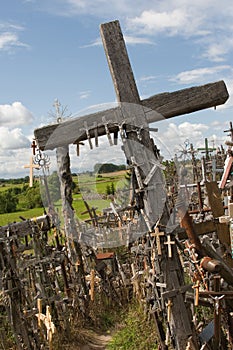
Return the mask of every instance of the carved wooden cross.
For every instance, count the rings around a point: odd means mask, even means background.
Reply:
[[[36,144],[35,140],[33,140],[31,146],[31,147],[33,151],[33,156],[35,156],[36,152],[37,145]]]
[[[118,101],[133,103],[138,103],[146,113],[146,119],[148,124],[162,119],[166,119],[223,104],[227,101],[229,94],[223,81],[212,83],[197,87],[193,87],[169,93],[163,93],[155,95],[143,100],[140,100],[126,50],[122,33],[118,21],[115,21],[101,25],[101,33],[106,51],[112,51],[113,55],[109,57],[111,73],[112,73]],[[96,138],[96,130],[99,136],[106,135],[106,122],[108,126],[108,131],[112,133],[118,129],[115,121],[124,121],[128,117],[122,116],[121,105],[119,107],[68,120],[60,124],[49,125],[35,130],[34,133],[38,145],[41,150],[48,149],[52,149],[73,143],[78,143],[87,139],[87,134],[84,130],[88,125],[88,135],[92,138]]]
[[[119,130],[122,137],[124,151],[129,164],[133,167],[135,174],[141,175],[136,178],[139,207],[150,232],[162,213],[165,199],[165,193],[163,181],[158,161],[154,153],[154,147],[149,134],[149,123],[206,108],[225,103],[229,96],[225,85],[223,81],[173,92],[156,95],[141,101],[138,92],[120,26],[118,20],[108,23],[102,24],[100,30],[119,105],[118,107],[63,122],[59,124],[46,126],[34,131],[38,146],[42,150],[55,148],[73,143],[78,145],[81,141],[93,138],[103,135],[107,135],[109,140],[110,133],[116,134]],[[147,174],[151,174],[149,180]]]
[[[171,93],[162,93],[144,100],[140,100],[120,26],[118,20],[101,25],[101,34],[118,101],[118,107],[65,121],[54,125],[49,125],[35,130],[34,134],[40,150],[53,149],[63,146],[65,154],[68,150],[68,144],[78,144],[87,139],[91,148],[91,138],[97,140],[98,136],[107,135],[110,144],[112,144],[111,132],[115,136],[118,131],[122,139],[124,151],[128,162],[134,172],[136,185],[135,192],[138,202],[138,207],[147,226],[147,231],[152,232],[162,213],[164,203],[161,203],[161,197],[165,196],[162,181],[160,165],[155,153],[153,144],[149,134],[149,124],[161,120],[219,105],[225,103],[229,96],[224,82],[220,81],[202,86],[185,89]],[[174,297],[172,308],[168,305],[168,311],[175,314],[173,329],[179,329],[178,342],[183,350],[191,331],[189,325],[181,325],[180,321],[187,311],[180,295],[178,303]],[[65,156],[60,156],[60,163],[64,164],[59,170],[67,174],[68,166],[64,162]],[[139,283],[133,267],[131,268],[136,282]],[[165,266],[161,265],[165,275],[167,272]],[[175,270],[173,274],[177,279],[172,279],[179,281]],[[181,289],[177,281],[177,289]],[[175,259],[176,253],[170,258]],[[66,190],[67,184],[63,184]]]
[[[30,169],[29,180],[29,186],[32,187],[33,187],[33,169],[38,169],[41,167],[38,165],[33,163],[33,156],[31,156],[30,159],[30,164],[28,165],[24,165],[24,168],[28,168]]]
[[[155,232],[153,232],[152,231],[151,236],[156,238],[156,243],[158,254],[159,255],[163,254],[162,253],[161,246],[160,237],[163,236],[164,236],[164,232],[160,232],[158,227],[156,227],[155,230]]]

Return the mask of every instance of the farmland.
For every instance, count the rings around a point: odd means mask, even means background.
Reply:
[[[75,190],[73,194],[73,205],[76,215],[79,220],[84,220],[88,218],[88,214],[83,214],[86,210],[85,204],[83,199],[86,199],[90,207],[94,207],[97,208],[97,213],[100,214],[104,208],[109,207],[110,200],[107,194],[107,189],[112,187],[116,191],[117,191],[123,188],[127,185],[127,181],[125,177],[126,171],[122,170],[117,172],[103,174],[96,176],[90,173],[85,173],[73,176],[73,180],[78,190]],[[43,215],[44,211],[43,206],[30,209],[25,209],[24,195],[18,195],[19,200],[16,211],[9,213],[0,214],[0,226],[3,226],[13,222],[21,221],[21,217],[27,219]],[[0,185],[0,193],[4,193],[10,189],[17,188],[21,189],[27,184],[18,184],[8,182]],[[61,212],[61,200],[57,200],[54,204],[58,211]],[[39,185],[35,181],[34,186]]]

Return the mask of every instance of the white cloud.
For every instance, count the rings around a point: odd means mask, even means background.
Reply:
[[[155,45],[155,44],[152,40],[147,38],[148,37],[144,37],[132,36],[124,35],[124,40],[127,46],[128,45],[135,45],[139,44],[148,45]],[[98,46],[102,46],[103,44],[101,39],[99,38],[96,39],[96,40],[89,44],[81,46],[81,48],[85,48]]]
[[[82,99],[86,99],[90,96],[91,92],[90,90],[86,91],[83,91],[79,93],[79,98]]]
[[[180,84],[187,84],[200,83],[204,81],[210,77],[213,79],[214,75],[218,80],[218,74],[223,72],[227,70],[231,70],[232,68],[228,65],[219,65],[221,66],[208,67],[200,68],[188,71],[185,71],[178,74],[174,77],[169,80],[174,81]]]
[[[77,172],[80,173],[87,170],[93,170],[94,165],[97,163],[101,163],[105,162],[108,163],[121,164],[125,164],[125,157],[123,152],[121,148],[123,142],[119,141],[118,145],[110,146],[110,145],[106,136],[99,137],[99,147],[95,147],[94,138],[92,141],[93,145],[93,149],[91,150],[87,141],[84,145],[80,146],[80,155],[78,158],[74,148],[70,148],[71,164],[72,169]]]
[[[33,116],[31,112],[24,106],[23,106],[21,102],[13,102],[12,105],[6,104],[4,105],[0,105],[0,126],[10,127],[11,126],[18,126],[28,124],[32,122],[33,120]]]
[[[227,134],[223,131],[229,129],[229,121],[218,120],[214,120],[214,121],[210,123],[210,125],[211,131],[219,133],[218,134],[218,138],[219,138],[220,134],[222,138],[226,137]]]
[[[120,14],[122,15],[128,13],[135,13],[138,9],[142,9],[144,6],[140,0],[131,1],[119,0],[118,1],[112,0],[94,0],[96,1],[90,0],[65,0],[65,3],[69,6],[65,9],[67,10],[66,14],[72,15],[79,14],[85,14],[99,16],[103,17],[107,15],[116,16],[112,19],[118,18]]]
[[[23,165],[29,164],[29,163],[31,152],[30,148],[28,146],[28,149],[22,148],[24,149],[8,150],[1,150],[0,148],[0,178],[15,178],[24,177],[29,175],[29,169],[25,169]]]
[[[23,27],[20,26],[15,24],[7,23],[0,23],[0,50],[12,52],[16,47],[28,47],[28,45],[19,40],[19,31],[23,31]]]
[[[9,128],[5,127],[0,127],[0,149],[3,150],[14,150],[29,147],[30,143],[29,139],[24,135],[23,134],[21,129],[17,128],[15,128],[11,130]]]
[[[201,45],[203,45],[204,50],[202,57],[206,58],[210,61],[215,62],[221,62],[226,61],[228,54],[233,48],[233,39],[230,34],[230,30],[231,32],[233,30],[233,26],[226,26],[226,31],[225,31],[218,33],[214,36],[201,41],[200,42]],[[229,34],[226,33],[229,32]]]
[[[158,127],[158,133],[155,134],[155,144],[157,144],[161,150],[161,155],[168,159],[173,158],[176,153],[181,151],[185,148],[185,144],[190,142],[194,144],[194,148],[197,142],[203,142],[204,138],[204,133],[210,129],[206,124],[200,123],[196,123],[184,122],[178,125],[174,123],[168,123],[167,121],[156,123]]]
[[[178,35],[176,34],[185,35],[200,35],[207,34],[207,31],[199,30],[200,23],[202,16],[196,18],[191,12],[181,8],[174,8],[173,10],[169,10],[161,12],[155,10],[151,10],[143,11],[138,17],[132,18],[128,20],[128,25],[131,29],[136,30],[140,33],[152,35],[157,34],[160,32],[164,32],[170,35]]]
[[[227,54],[232,51],[233,45],[226,42],[232,37],[233,9],[233,2],[230,0],[222,0],[220,5],[218,0],[198,0],[191,2],[188,0],[145,1],[137,0],[117,0],[97,0],[93,2],[92,0],[41,0],[36,6],[62,16],[76,16],[80,17],[87,14],[90,18],[100,18],[101,22],[112,20],[119,19],[128,45],[131,44],[153,44],[152,36],[179,36],[186,39],[195,38],[194,45],[199,45],[199,57],[216,62],[222,62]],[[101,45],[101,41],[99,39],[86,46],[92,46]],[[143,39],[139,36],[143,34]]]
[[[145,37],[141,37],[125,35],[124,38],[124,39],[126,43],[126,44],[130,45],[139,44],[146,44],[155,45],[155,43],[151,40]]]
[[[157,77],[152,75],[150,76],[144,76],[140,77],[139,81],[143,82],[154,81],[158,78]]]

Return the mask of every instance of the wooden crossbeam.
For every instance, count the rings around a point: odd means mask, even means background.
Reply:
[[[170,93],[164,93],[152,96],[140,102],[144,109],[146,117],[148,123],[152,123],[160,120],[167,119],[223,104],[227,101],[229,95],[224,80],[199,86],[184,89]],[[103,115],[108,123],[109,132],[113,133],[118,130],[116,123],[121,123],[126,119],[122,113],[121,106],[118,107],[87,115],[65,121],[60,124],[54,124],[35,129],[34,133],[38,146],[42,150],[49,149],[53,149],[57,147],[87,140],[87,134],[83,131],[86,120],[89,130],[89,134],[91,138],[96,138],[96,129],[99,136],[106,135],[106,130],[102,120]]]
[[[23,221],[22,222],[12,223],[8,225],[4,226],[0,226],[0,239],[2,239],[6,238],[9,233],[15,234],[19,237],[23,237],[28,235],[32,233],[33,224],[34,225],[38,225],[40,229],[41,230],[47,232],[50,228],[50,221],[49,216],[45,215],[36,218]]]

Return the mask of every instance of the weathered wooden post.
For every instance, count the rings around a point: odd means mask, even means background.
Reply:
[[[57,155],[58,173],[60,181],[60,186],[62,202],[62,208],[64,220],[64,226],[67,239],[68,248],[70,255],[72,263],[74,264],[78,263],[78,276],[84,293],[88,298],[88,289],[86,283],[84,266],[82,252],[80,243],[78,240],[78,232],[73,210],[72,201],[73,201],[72,194],[72,178],[71,174],[70,165],[69,146],[57,147]]]
[[[133,126],[126,126],[126,136],[123,140],[123,149],[129,165],[133,166],[136,180],[136,190],[140,196],[136,204],[142,215],[147,226],[147,230],[151,233],[156,223],[162,216],[166,201],[166,196],[163,176],[160,165],[155,153],[152,140],[150,139],[149,128],[143,108],[141,106],[139,96],[127,53],[119,22],[113,22],[101,25],[101,34],[118,101],[121,102],[121,107],[125,114],[130,116]],[[177,273],[182,270],[178,263],[179,258],[175,246],[171,246],[176,243],[171,240],[170,231],[166,236],[168,241],[163,243],[168,245],[168,253],[163,250],[164,256],[160,256],[161,261],[166,259],[166,265],[161,263],[161,272],[170,291],[170,296],[165,296],[168,298],[167,311],[168,323],[172,332],[171,336],[176,338],[176,348],[182,350],[186,347],[188,340],[192,334],[191,320],[188,314],[184,301],[183,294],[179,293],[185,281],[179,280]],[[170,264],[167,259],[172,260],[172,270]],[[175,336],[171,328],[175,328],[176,336]],[[146,180],[151,173],[149,181]]]

